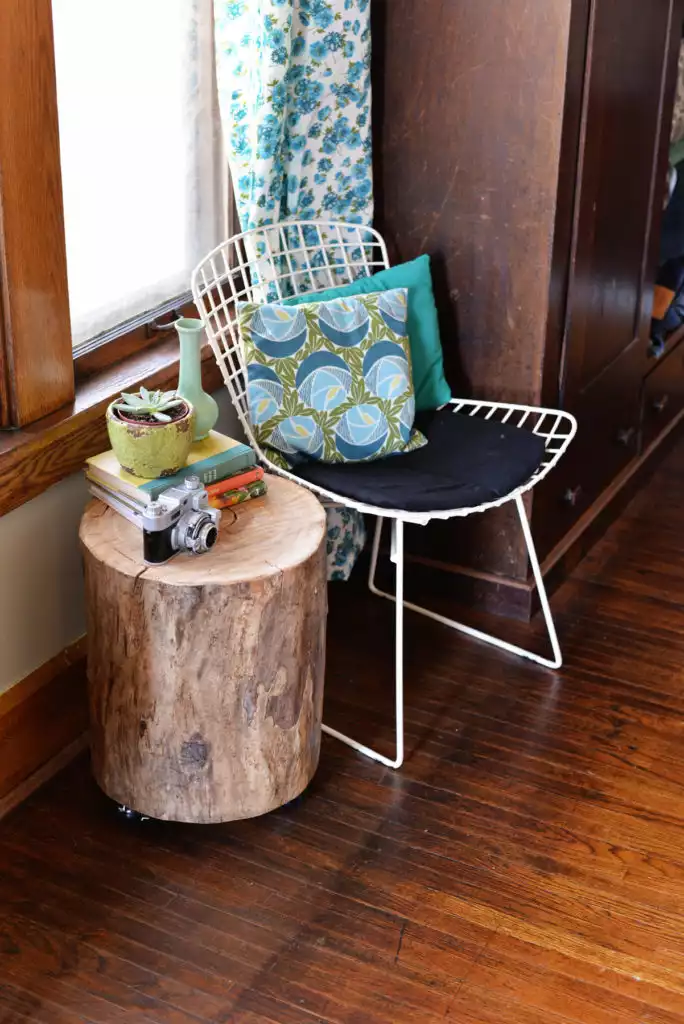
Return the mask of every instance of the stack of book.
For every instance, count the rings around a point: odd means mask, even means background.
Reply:
[[[87,459],[86,478],[100,486],[125,496],[144,506],[158,498],[167,488],[180,485],[187,476],[197,475],[209,494],[209,504],[216,508],[224,508],[265,494],[267,489],[263,471],[256,463],[256,455],[251,447],[212,430],[207,438],[193,445],[185,467],[173,476],[149,480],[134,476],[123,469],[111,450]]]

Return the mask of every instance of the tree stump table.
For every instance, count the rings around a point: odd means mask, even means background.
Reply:
[[[212,823],[260,815],[290,801],[303,791],[316,771],[320,747],[327,607],[324,510],[312,493],[287,480],[269,476],[269,494],[224,512],[217,543],[210,552],[197,556],[181,553],[162,566],[149,567],[142,561],[142,535],[138,528],[97,500],[89,504],[82,519],[80,537],[84,554],[88,619],[88,665],[92,761],[95,778],[104,792],[117,802],[153,818],[187,822]]]

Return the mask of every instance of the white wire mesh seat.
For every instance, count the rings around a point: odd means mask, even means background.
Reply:
[[[395,697],[396,755],[392,759],[325,725],[323,730],[369,757],[395,769],[404,759],[403,610],[407,608],[475,638],[554,670],[562,665],[562,656],[522,496],[548,474],[564,454],[578,427],[573,416],[564,411],[529,406],[473,400],[451,399],[453,413],[490,420],[531,431],[544,441],[544,457],[535,472],[522,484],[504,495],[474,506],[418,512],[380,507],[310,482],[273,464],[256,440],[250,424],[244,363],[237,322],[237,303],[247,301],[274,301],[295,294],[312,294],[350,282],[390,266],[384,241],[376,231],[364,226],[339,222],[304,221],[283,223],[235,235],[209,253],[192,274],[192,293],[240,422],[263,464],[271,471],[309,488],[323,500],[339,503],[377,517],[368,583],[372,593],[395,602]],[[447,520],[479,513],[511,501],[516,505],[552,650],[550,659],[404,600],[404,523],[424,525],[433,519]],[[394,595],[377,588],[375,580],[384,518],[391,521],[391,559],[396,569],[396,587]]]

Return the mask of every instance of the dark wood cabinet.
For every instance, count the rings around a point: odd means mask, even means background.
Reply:
[[[645,379],[643,392],[642,411],[643,445],[645,449],[656,442],[663,433],[681,413],[684,408],[684,342],[681,342],[655,366]]]
[[[572,532],[577,530],[684,410],[684,359],[673,350],[656,366],[649,352],[649,334],[678,59],[684,24],[684,0],[426,0],[373,0],[377,221],[397,261],[431,253],[448,377],[454,393],[565,407],[577,415],[580,431],[567,457],[531,497],[531,515],[541,557],[550,568]],[[450,572],[472,571],[501,589],[507,577],[518,592],[529,576],[524,544],[503,510],[469,521],[430,526],[409,539],[414,559]]]
[[[649,330],[641,315],[645,278],[656,269],[646,265],[660,156],[665,57],[668,49],[672,14],[672,0],[595,0],[590,21],[590,60],[586,68],[584,142],[578,161],[577,229],[569,294],[564,393],[570,401],[592,383],[635,339]],[[665,188],[664,174],[657,198],[661,203]]]
[[[640,342],[629,345],[573,402],[560,403],[570,407],[578,422],[578,432],[562,463],[542,484],[534,497],[533,516],[536,546],[542,556],[548,554],[568,533],[579,519],[588,512],[602,493],[639,454],[641,404],[640,388],[645,359]]]

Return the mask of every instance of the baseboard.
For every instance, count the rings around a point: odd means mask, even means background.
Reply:
[[[40,667],[0,696],[0,817],[16,806],[84,749],[88,719],[84,637]]]
[[[48,761],[12,790],[4,797],[0,798],[0,820],[14,809],[80,754],[88,747],[88,732],[84,733]]]

